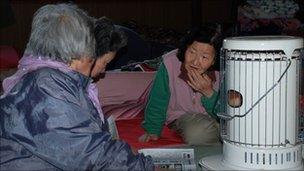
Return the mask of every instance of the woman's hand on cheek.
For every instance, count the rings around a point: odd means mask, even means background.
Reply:
[[[205,96],[207,97],[211,97],[213,93],[212,81],[207,74],[202,74],[202,75],[196,70],[189,70],[188,73],[189,81],[187,82],[191,88],[192,87],[195,90],[199,92]]]

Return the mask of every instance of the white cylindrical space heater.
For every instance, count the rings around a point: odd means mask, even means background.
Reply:
[[[303,59],[303,39],[298,37],[286,36],[250,36],[246,37],[234,37],[225,39],[223,43],[221,58],[221,79],[220,102],[221,109],[218,115],[221,120],[221,137],[223,141],[223,154],[206,157],[199,161],[203,169],[214,170],[304,170],[303,163],[301,146],[303,142],[299,138],[299,94],[302,87],[301,70]]]

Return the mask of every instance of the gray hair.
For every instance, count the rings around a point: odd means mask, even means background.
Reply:
[[[53,4],[51,5],[46,5],[37,10],[34,16],[32,24],[32,28],[30,38],[25,51],[25,54],[29,55],[40,56],[54,60],[63,62],[68,63],[75,59],[79,59],[82,57],[86,57],[95,58],[95,52],[94,23],[93,19],[86,14],[83,10],[79,9],[76,5],[70,4]]]

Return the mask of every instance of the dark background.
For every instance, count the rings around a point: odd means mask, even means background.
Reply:
[[[97,18],[105,16],[111,19],[118,25],[123,26],[129,37],[129,41],[127,47],[119,51],[118,57],[111,62],[108,69],[115,69],[132,62],[143,61],[149,59],[153,59],[160,56],[165,52],[175,49],[179,39],[188,28],[195,26],[208,23],[216,23],[221,25],[223,37],[237,36],[241,35],[268,34],[280,34],[281,30],[271,23],[266,25],[262,25],[257,29],[253,31],[241,30],[238,11],[239,6],[247,5],[245,0],[75,0],[71,1],[45,0],[1,0],[0,5],[0,45],[12,46],[22,55],[30,34],[32,18],[36,10],[42,6],[49,3],[72,2],[88,12],[89,15]],[[303,22],[304,8],[304,0],[293,0],[298,3],[301,9],[297,14],[297,18]],[[244,21],[252,23],[256,22],[261,23],[259,19],[247,19]],[[303,36],[304,30],[299,32],[297,31],[292,33],[298,36]]]
[[[26,45],[30,33],[32,18],[35,11],[42,6],[49,3],[68,2],[72,2],[76,4],[81,8],[87,11],[89,15],[96,17],[107,16],[113,20],[118,24],[129,23],[143,26],[147,26],[172,29],[177,32],[183,32],[188,28],[194,25],[197,25],[203,22],[211,22],[232,23],[236,21],[236,1],[234,0],[80,0],[68,1],[46,0],[1,0],[0,5],[1,22],[0,23],[0,45],[11,45],[23,51]]]

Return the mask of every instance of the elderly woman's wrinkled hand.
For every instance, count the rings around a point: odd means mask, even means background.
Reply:
[[[159,139],[159,136],[158,136],[154,134],[150,134],[147,133],[143,134],[143,135],[139,137],[138,141],[140,142],[144,142],[155,141]]]

